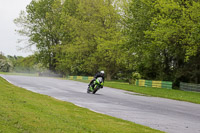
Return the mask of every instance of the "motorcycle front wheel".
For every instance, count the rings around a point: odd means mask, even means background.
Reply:
[[[92,93],[95,94],[99,89],[98,85],[93,91]]]

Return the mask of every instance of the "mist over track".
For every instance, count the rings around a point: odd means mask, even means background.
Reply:
[[[130,121],[163,131],[171,133],[200,133],[200,105],[192,103],[166,99],[162,98],[153,97],[141,96],[136,93],[105,87],[101,90],[98,91],[96,95],[86,93],[87,85],[89,84],[69,80],[65,80],[53,78],[39,77],[18,76],[6,75],[0,75],[1,76],[11,83],[15,85],[37,93],[48,95],[57,99],[70,102],[82,107],[88,108],[93,111],[109,115]]]

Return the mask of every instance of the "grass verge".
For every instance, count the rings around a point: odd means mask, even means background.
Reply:
[[[26,76],[38,76],[38,73],[23,73],[9,72],[0,72],[0,74],[9,75],[13,75]]]
[[[192,92],[179,90],[169,89],[161,88],[143,87],[131,85],[127,83],[123,82],[107,81],[105,81],[105,86],[113,88],[120,89],[133,92],[144,94],[148,96],[151,96],[164,98],[177,100],[181,101],[185,101],[195,103],[200,104],[200,93],[198,92]],[[88,83],[90,82],[87,80],[75,80],[78,81]]]
[[[109,116],[93,112],[89,110],[84,108],[78,107],[70,103],[58,100],[48,96],[35,93],[15,86],[7,82],[7,81],[0,77],[0,106],[1,104],[0,111],[0,132],[6,133],[25,132],[36,132],[47,133],[52,132],[57,133],[68,132],[70,133],[75,132],[79,132],[83,133],[86,132],[111,133],[115,133],[132,132],[130,133],[138,132],[142,133],[144,132],[153,133],[162,132],[157,130],[156,130],[140,125],[127,121],[116,118]]]

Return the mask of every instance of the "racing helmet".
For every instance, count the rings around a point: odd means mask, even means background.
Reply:
[[[100,71],[100,73],[103,77],[104,75],[104,71]]]

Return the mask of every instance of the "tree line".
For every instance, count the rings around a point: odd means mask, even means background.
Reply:
[[[37,56],[33,55],[27,57],[17,56],[14,55],[14,56],[9,55],[5,56],[1,51],[0,54],[0,72],[8,72],[25,73],[38,73],[38,72],[46,70],[42,65],[43,64],[38,63],[36,59],[36,57]]]
[[[19,16],[14,21],[19,28],[17,32],[21,35],[29,38],[29,46],[35,45],[37,49],[34,55],[38,63],[39,63],[53,72],[65,75],[92,75],[100,70],[104,70],[108,80],[113,79],[128,79],[132,77],[134,73],[140,73],[141,77],[145,79],[174,81],[173,82],[176,87],[180,81],[187,82],[200,83],[200,56],[199,52],[200,36],[200,2],[197,0],[112,0],[37,0],[33,0],[26,8],[26,11],[22,11]]]

